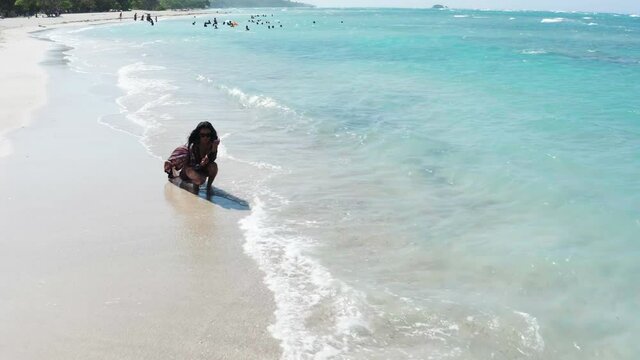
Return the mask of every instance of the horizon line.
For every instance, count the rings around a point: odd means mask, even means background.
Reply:
[[[445,11],[448,10],[462,10],[485,11],[517,12],[539,12],[562,13],[574,13],[597,14],[631,15],[640,15],[639,13],[627,12],[603,11],[575,10],[554,10],[532,9],[509,9],[493,8],[449,7],[443,8],[423,7],[403,6],[405,7],[391,6],[326,6],[310,4],[304,3],[310,6],[315,8],[328,9],[408,9],[431,10]],[[291,1],[294,2],[303,3],[300,1]]]

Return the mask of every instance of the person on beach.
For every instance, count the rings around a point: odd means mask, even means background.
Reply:
[[[216,131],[210,122],[205,121],[198,124],[194,130],[189,135],[187,144],[175,149],[168,160],[164,164],[164,170],[168,175],[170,179],[176,177],[176,171],[181,179],[199,186],[207,182],[207,191],[211,191],[211,186],[218,172],[218,167],[215,161],[217,156],[217,151],[220,140],[217,135]]]
[[[137,21],[137,13],[134,13],[134,21]]]

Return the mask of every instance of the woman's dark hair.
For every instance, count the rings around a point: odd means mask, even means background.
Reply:
[[[188,138],[188,145],[190,148],[192,144],[194,144],[198,143],[200,130],[205,129],[207,129],[211,131],[212,135],[211,139],[215,141],[218,137],[216,131],[210,122],[206,121],[202,122],[200,122],[197,126],[191,133]]]

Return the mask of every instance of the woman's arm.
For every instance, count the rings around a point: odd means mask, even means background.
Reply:
[[[220,139],[218,138],[212,142],[212,145],[211,150],[207,156],[208,156],[208,161],[210,162],[215,161],[215,160],[217,156],[218,147],[220,143]]]
[[[202,159],[199,163],[200,167],[204,167],[208,165],[209,163],[214,162],[217,156],[217,152],[218,146],[220,142],[219,138],[215,140],[212,143],[210,150]]]

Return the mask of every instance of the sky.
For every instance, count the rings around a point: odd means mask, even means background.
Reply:
[[[319,7],[399,7],[428,8],[435,4],[442,4],[454,8],[492,9],[533,10],[572,11],[601,12],[610,12],[636,14],[640,14],[640,0],[296,0],[315,5]]]

